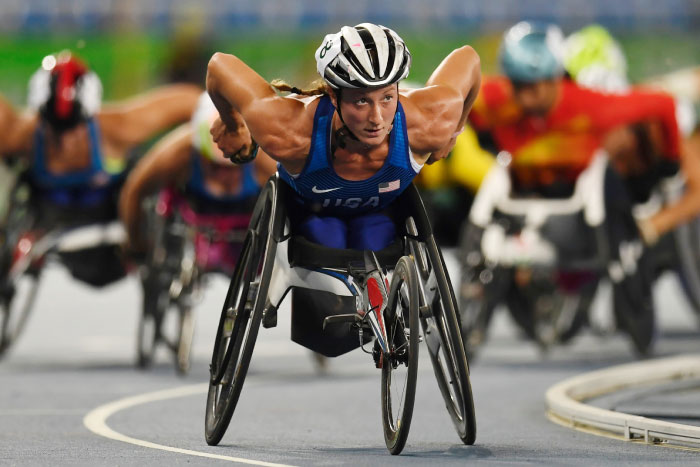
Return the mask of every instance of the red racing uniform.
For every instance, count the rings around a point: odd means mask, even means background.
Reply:
[[[678,161],[680,148],[679,131],[675,115],[675,104],[673,98],[663,93],[636,89],[624,94],[607,94],[580,87],[568,79],[563,79],[558,97],[549,112],[543,116],[524,115],[514,99],[512,85],[506,77],[490,77],[484,80],[478,97],[468,118],[476,131],[489,134],[498,149],[509,152],[512,157],[511,169],[518,186],[525,188],[550,184],[563,179],[571,183],[589,163],[596,150],[601,147],[606,134],[617,127],[644,120],[652,120],[660,122],[663,129],[663,156]]]

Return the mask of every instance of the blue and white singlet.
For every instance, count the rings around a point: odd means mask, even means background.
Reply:
[[[281,178],[292,187],[305,206],[317,214],[342,217],[360,215],[380,211],[386,207],[406,189],[423,166],[413,160],[409,145],[404,110],[399,102],[390,136],[389,151],[384,164],[377,173],[365,180],[353,181],[342,178],[334,170],[332,164],[331,144],[332,120],[335,109],[329,96],[323,96],[319,102],[314,118],[311,149],[303,170],[297,175],[292,175],[278,163],[278,169]]]

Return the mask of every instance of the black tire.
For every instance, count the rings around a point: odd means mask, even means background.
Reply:
[[[194,331],[194,316],[192,308],[188,301],[188,297],[179,297],[173,301],[169,295],[169,291],[161,286],[159,291],[156,285],[150,287],[144,283],[144,303],[141,318],[139,323],[137,347],[138,353],[137,366],[144,369],[152,366],[156,350],[161,345],[165,345],[173,354],[176,371],[182,375],[186,374],[189,370],[191,362],[190,357]]]
[[[700,315],[700,218],[696,218],[684,225],[681,225],[672,232],[673,242],[673,246],[676,254],[677,262],[674,268],[678,274],[681,285],[685,295],[696,314]]]
[[[448,411],[460,439],[466,444],[474,444],[476,437],[476,423],[474,406],[469,374],[469,368],[459,325],[457,303],[441,253],[431,234],[425,244],[411,241],[412,248],[424,290],[432,295],[428,297],[429,302],[421,311],[420,318],[425,340],[439,387]]]
[[[267,183],[258,199],[226,297],[217,331],[210,370],[210,385],[208,393],[205,418],[205,438],[209,445],[217,445],[227,429],[239,398],[248,369],[267,299],[267,293],[271,277],[276,247],[276,243],[273,234],[276,207],[275,202],[277,189],[273,179]]]
[[[652,298],[653,272],[653,265],[648,251],[643,248],[637,224],[632,214],[632,207],[625,185],[614,171],[607,169],[605,182],[606,222],[605,226],[609,241],[612,264],[619,272],[620,277],[613,278],[613,307],[618,327],[628,333],[631,338],[634,348],[638,354],[645,356],[650,353],[654,338],[655,328],[654,307]],[[629,258],[637,258],[633,268],[628,264],[626,268],[622,267],[624,257],[629,264]]]
[[[639,356],[646,357],[651,353],[655,335],[655,316],[652,289],[653,282],[644,267],[644,257],[642,257],[635,274],[625,276],[623,280],[618,283],[613,283],[613,309],[618,327],[629,335],[634,349]]]
[[[394,271],[390,288],[387,307],[385,311],[385,322],[388,338],[389,354],[383,356],[381,391],[382,417],[386,446],[393,455],[399,454],[404,448],[410,428],[415,398],[418,362],[419,340],[419,286],[414,263],[410,257],[404,256],[399,260]]]
[[[137,366],[143,369],[148,368],[152,365],[156,348],[160,340],[160,333],[161,325],[167,305],[164,301],[163,292],[154,281],[144,280],[142,289],[143,291],[143,301],[142,312],[138,327],[137,336]]]
[[[2,357],[12,344],[18,339],[28,320],[37,294],[40,276],[40,270],[31,270],[17,275],[14,279],[5,274],[0,279],[0,357]]]
[[[588,321],[588,311],[595,294],[598,280],[593,280],[589,283],[585,284],[575,293],[565,293],[555,283],[537,279],[535,283],[524,287],[519,287],[513,284],[506,295],[506,304],[513,320],[528,337],[539,345],[541,349],[547,350],[554,345],[566,343],[579,333]]]
[[[468,359],[472,361],[477,355],[478,350],[487,340],[489,326],[496,306],[503,297],[508,284],[501,268],[486,267],[481,250],[481,239],[485,230],[467,221],[462,231],[458,256],[460,263],[460,283],[458,296],[459,304],[459,318],[463,342]]]
[[[480,264],[472,266],[464,258],[460,259],[464,262],[461,266],[461,278],[459,292],[459,313],[461,332],[466,353],[469,360],[476,358],[479,349],[487,340],[490,323],[497,305],[502,298],[509,283],[504,276],[504,271],[500,268],[487,268]]]

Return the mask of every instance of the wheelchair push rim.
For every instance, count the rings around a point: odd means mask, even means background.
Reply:
[[[256,203],[249,229],[231,280],[217,330],[210,370],[210,384],[208,393],[205,420],[205,438],[209,445],[217,445],[227,429],[236,406],[247,372],[265,307],[276,247],[276,242],[271,234],[275,215],[275,207],[274,203],[276,192],[273,181],[268,183]]]
[[[399,454],[404,448],[410,428],[415,398],[419,344],[419,304],[418,281],[413,260],[409,257],[402,257],[397,264],[393,274],[385,316],[388,339],[389,353],[383,356],[381,393],[382,417],[386,446],[393,455]]]

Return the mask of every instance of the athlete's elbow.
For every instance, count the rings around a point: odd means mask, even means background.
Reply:
[[[472,83],[479,85],[481,77],[481,65],[480,58],[478,54],[471,46],[466,45],[459,49],[463,52],[465,69],[466,74],[472,78]]]
[[[221,78],[225,71],[228,67],[228,63],[232,56],[221,52],[215,52],[209,61],[207,66],[206,85],[207,89],[210,93],[219,89],[219,83],[221,82]]]

